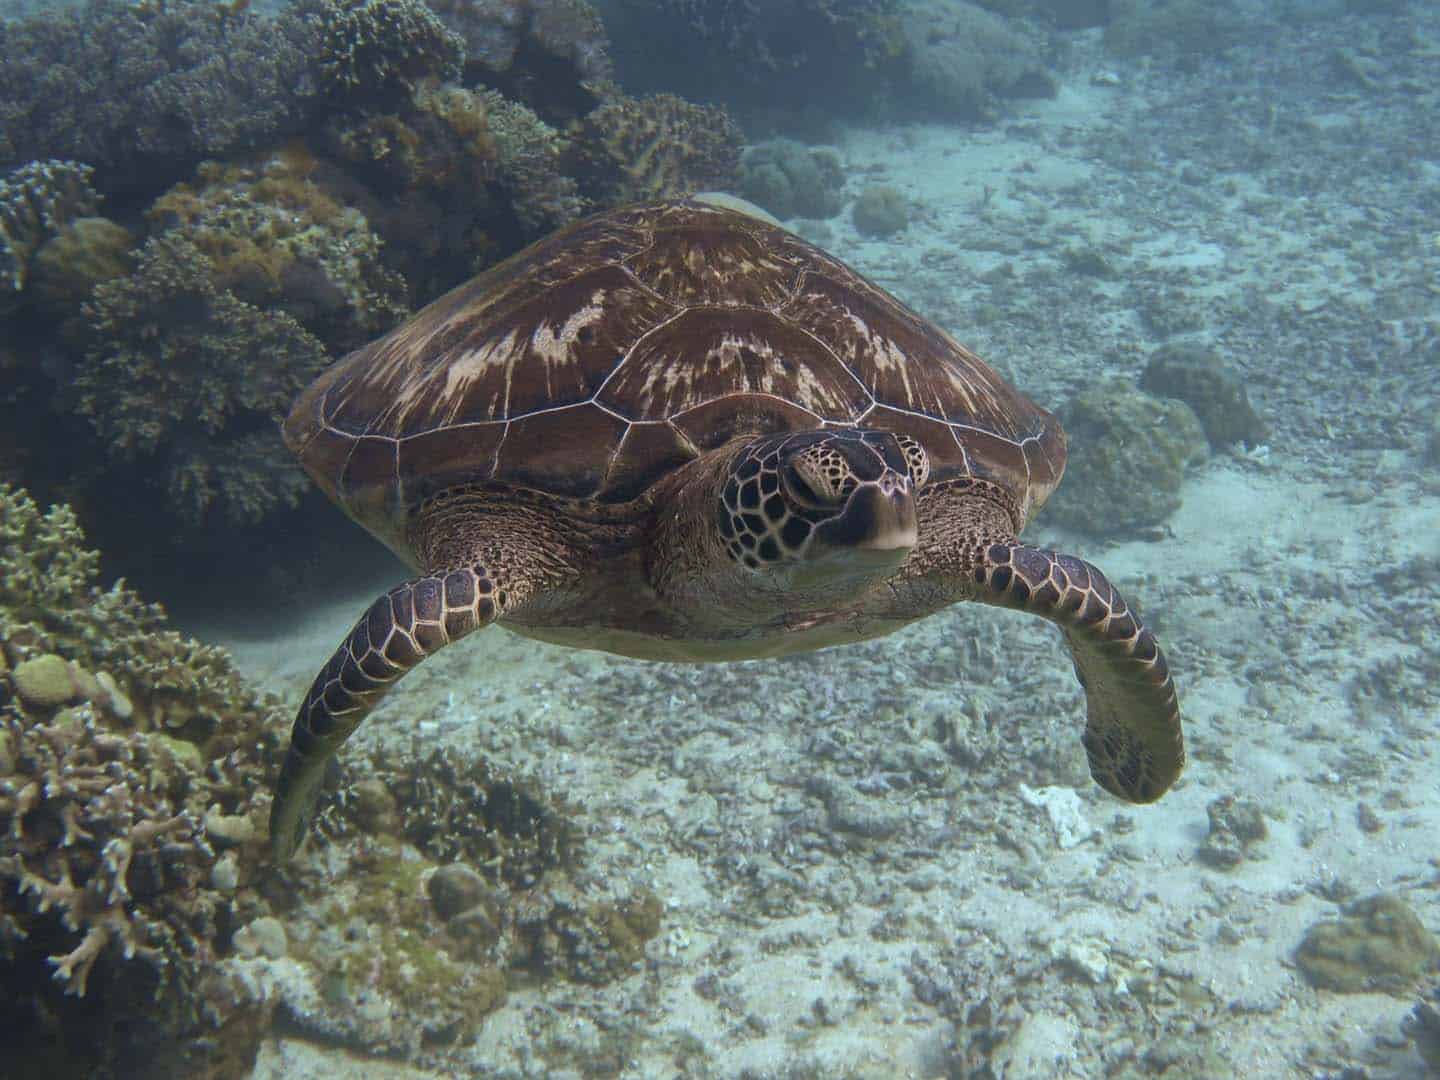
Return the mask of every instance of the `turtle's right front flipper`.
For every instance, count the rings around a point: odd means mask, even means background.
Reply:
[[[1186,762],[1179,704],[1167,661],[1155,637],[1098,568],[1076,557],[1033,548],[1008,540],[983,546],[973,573],[982,602],[1038,614],[1061,627],[1072,654],[1076,674],[1086,692],[1088,719],[1083,741],[1094,780],[1117,797],[1136,803],[1154,802],[1177,780]]]
[[[277,781],[270,816],[271,850],[276,860],[285,861],[299,848],[320,793],[327,762],[398,679],[432,653],[498,618],[516,599],[513,586],[502,590],[481,565],[416,578],[381,595],[353,628],[312,683],[293,726],[290,746]]]

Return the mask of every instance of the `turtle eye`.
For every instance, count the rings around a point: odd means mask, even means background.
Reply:
[[[833,512],[846,501],[857,485],[854,471],[844,455],[834,448],[826,446],[807,446],[792,454],[783,464],[780,471],[783,488],[800,509]]]
[[[787,463],[782,472],[785,490],[790,495],[807,508],[817,508],[826,506],[830,503],[821,497],[808,482],[794,463]]]

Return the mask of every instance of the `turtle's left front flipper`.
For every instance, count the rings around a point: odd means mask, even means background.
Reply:
[[[400,677],[437,650],[496,620],[519,600],[525,582],[499,580],[482,565],[472,565],[446,572],[424,575],[392,589],[375,601],[343,641],[310,686],[293,725],[290,745],[277,782],[270,817],[271,849],[276,860],[286,861],[299,847],[321,792],[326,765],[343,743]]]
[[[1088,718],[1083,740],[1094,780],[1111,793],[1130,802],[1145,803],[1158,799],[1176,780],[1184,767],[1185,755],[1179,705],[1165,656],[1150,630],[1142,625],[1123,599],[1097,568],[1078,558],[1012,543],[992,543],[983,549],[973,575],[981,601],[1042,616],[1062,627],[1073,657],[1076,673],[1087,694]]]

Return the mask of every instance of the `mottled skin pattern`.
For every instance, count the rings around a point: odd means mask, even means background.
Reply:
[[[272,848],[285,859],[301,844],[328,760],[397,679],[434,651],[493,621],[534,638],[650,659],[715,661],[772,656],[874,638],[964,599],[1032,612],[1061,626],[1088,699],[1085,746],[1096,781],[1123,800],[1150,802],[1171,786],[1185,763],[1178,703],[1161,648],[1101,572],[1082,560],[1021,545],[1022,525],[1060,481],[1066,443],[1057,423],[961,346],[838,262],[791,234],[736,212],[685,200],[613,211],[571,226],[444,297],[394,332],[336,364],[297,401],[284,433],[315,481],[418,572],[375,602],[317,676],[299,711],[271,813]]]

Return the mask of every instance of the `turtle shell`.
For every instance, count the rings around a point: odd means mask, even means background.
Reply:
[[[970,474],[1009,488],[1024,511],[1044,501],[1059,480],[1065,461],[1065,439],[1057,422],[946,334],[832,257],[783,229],[727,207],[686,200],[620,208],[587,218],[537,243],[445,295],[388,334],[335,363],[299,397],[284,426],[286,441],[318,484],[360,522],[398,550],[407,516],[430,492],[458,484],[492,481],[572,498],[613,504],[635,499],[668,472],[738,436],[830,427],[882,429],[915,437],[929,452],[933,480]]]

